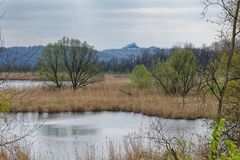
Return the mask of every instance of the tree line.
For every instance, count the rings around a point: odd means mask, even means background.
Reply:
[[[114,58],[108,62],[104,61],[100,62],[96,50],[86,42],[82,42],[76,39],[71,39],[64,37],[64,38],[55,43],[50,43],[45,47],[41,56],[38,60],[38,72],[41,78],[51,82],[50,85],[56,88],[62,88],[67,81],[70,81],[73,89],[80,88],[91,83],[96,82],[96,76],[100,73],[104,72],[117,73],[131,73],[137,65],[142,65],[151,70],[152,76],[156,78],[161,86],[167,94],[174,94],[180,91],[182,95],[186,95],[189,91],[192,82],[185,79],[186,75],[181,78],[181,74],[187,74],[187,76],[192,76],[189,74],[196,74],[198,70],[206,68],[209,62],[216,59],[216,51],[212,48],[208,47],[202,48],[194,48],[192,44],[185,44],[185,47],[176,46],[169,50],[156,48],[152,51],[146,50],[139,56],[131,56],[120,59]],[[171,88],[163,83],[172,83],[177,86],[176,81],[182,81],[184,84]],[[171,77],[171,81],[165,78],[167,77]],[[193,58],[191,63],[188,58]],[[193,76],[190,80],[194,80]],[[193,69],[190,72],[189,69]],[[165,77],[162,79],[159,77]]]
[[[35,47],[27,47],[29,48],[24,47],[2,48],[0,56],[1,60],[0,61],[0,72],[34,72],[38,71],[39,67],[39,63],[35,62],[42,56],[45,46],[37,46]],[[109,60],[105,61],[99,61],[102,72],[115,73],[130,73],[136,65],[144,64],[145,66],[149,66],[157,59],[163,61],[167,59],[171,54],[175,47],[169,49],[153,48],[143,50],[141,54],[137,55],[131,55],[121,58],[114,57]],[[207,62],[210,57],[209,57],[214,50],[209,47],[197,48],[193,47],[190,43],[189,46],[199,60],[199,64],[206,67]],[[96,56],[100,57],[101,56],[98,51]]]
[[[108,61],[105,61],[101,62],[102,69],[104,72],[115,73],[131,73],[136,65],[143,65],[149,67],[154,64],[157,60],[158,61],[162,62],[167,60],[175,50],[177,48],[187,48],[193,52],[197,59],[198,65],[202,67],[206,67],[209,61],[214,58],[216,53],[217,53],[213,45],[212,45],[208,47],[196,48],[191,44],[185,44],[185,46],[184,47],[176,46],[170,49],[166,49],[156,48],[152,50],[146,49],[142,52],[142,54],[136,56],[134,55],[128,55],[130,56],[124,58],[120,58],[114,57]],[[216,45],[217,42],[213,44]]]

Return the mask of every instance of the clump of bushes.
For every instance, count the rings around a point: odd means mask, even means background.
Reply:
[[[151,74],[147,68],[143,65],[137,65],[133,70],[131,75],[131,79],[132,81],[134,86],[139,89],[147,89],[151,87],[152,87],[153,83],[153,78]]]

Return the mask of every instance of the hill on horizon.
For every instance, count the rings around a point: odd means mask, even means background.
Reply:
[[[1,64],[7,61],[14,61],[14,63],[19,64],[25,63],[23,64],[28,65],[32,67],[36,66],[37,60],[41,55],[43,51],[45,46],[38,45],[40,46],[19,47],[11,47],[3,48],[2,53],[0,53],[0,62]],[[102,51],[97,51],[97,55],[99,56],[99,60],[101,61],[105,61],[105,62],[110,60],[113,58],[121,59],[122,58],[126,58],[129,56],[141,56],[146,49],[150,52],[148,53],[153,53],[155,48],[156,50],[157,48],[158,47],[154,47],[144,48],[140,47],[135,43],[131,43],[119,49],[106,49]]]

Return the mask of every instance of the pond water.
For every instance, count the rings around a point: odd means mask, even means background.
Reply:
[[[190,121],[186,120],[175,120],[152,117],[145,116],[141,114],[127,113],[119,112],[115,113],[111,112],[101,112],[97,113],[65,113],[49,114],[25,113],[12,114],[11,117],[14,125],[15,122],[23,124],[13,132],[19,133],[23,130],[29,129],[33,127],[38,123],[39,127],[32,135],[25,138],[25,144],[29,144],[31,149],[37,157],[43,153],[49,159],[59,160],[72,159],[76,159],[76,150],[83,151],[90,146],[94,146],[96,153],[106,153],[105,147],[108,141],[113,141],[116,143],[121,143],[125,139],[127,139],[128,135],[134,132],[139,132],[139,130],[146,132],[150,130],[150,122],[158,119],[162,121],[170,132],[176,135],[184,135],[190,139],[197,134],[202,135],[206,134],[208,130],[203,119]]]
[[[10,80],[5,82],[1,81],[0,80],[1,86],[1,88],[22,88],[20,89],[27,88],[36,87],[45,85],[45,82],[43,81],[38,81],[22,80]]]

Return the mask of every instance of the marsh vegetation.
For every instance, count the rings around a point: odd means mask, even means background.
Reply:
[[[119,59],[115,57],[108,61],[100,61],[97,50],[87,42],[72,38],[65,37],[44,47],[41,55],[36,61],[35,67],[27,69],[25,60],[19,64],[19,59],[27,60],[31,56],[31,52],[22,55],[14,54],[10,55],[3,51],[0,55],[1,60],[0,71],[1,86],[0,95],[0,159],[6,160],[51,159],[76,159],[93,160],[98,159],[121,160],[157,160],[161,159],[182,160],[199,159],[224,160],[240,160],[240,73],[239,61],[240,43],[239,39],[240,31],[240,0],[204,0],[203,17],[213,8],[219,11],[216,19],[211,20],[221,28],[219,41],[201,48],[194,47],[191,43],[175,46],[167,50],[152,47],[143,51],[138,57],[133,55]],[[34,144],[40,140],[45,140],[44,144],[51,141],[56,141],[59,147],[62,142],[66,148],[68,141],[71,146],[73,141],[78,142],[74,147],[70,147],[71,152],[68,156],[67,149],[58,154],[45,147],[42,154],[35,154],[42,148],[38,145],[35,151]],[[113,137],[107,143],[106,147],[100,151],[93,146],[84,146],[83,150],[79,151],[83,141],[91,140],[95,146],[99,139],[107,135],[104,131],[110,133],[114,131]],[[34,140],[29,148],[23,148],[23,141],[26,137],[33,136],[35,131],[39,139]],[[28,84],[24,87],[11,84],[11,80],[32,80],[23,82]],[[198,118],[206,118],[206,134],[199,135],[203,121]],[[128,137],[126,131],[134,131],[139,124],[143,124],[143,129]],[[134,51],[139,49],[136,44],[132,44],[122,49]],[[122,112],[134,112],[130,114],[131,118],[123,115],[118,117]],[[15,73],[20,68],[30,71],[27,73]],[[178,132],[187,128],[188,132],[182,135]],[[120,142],[115,144],[113,140],[120,136]],[[147,125],[145,120],[147,116],[152,118]],[[189,135],[194,128],[199,132]],[[35,114],[37,119],[27,119]],[[29,85],[33,80],[37,83],[33,86]],[[0,39],[2,46],[4,40]]]

